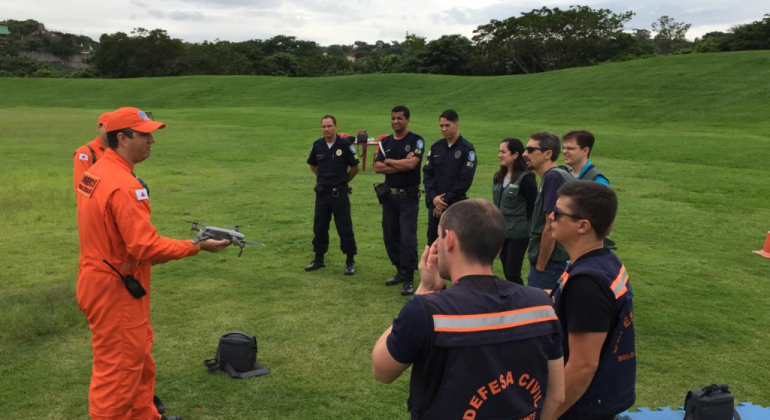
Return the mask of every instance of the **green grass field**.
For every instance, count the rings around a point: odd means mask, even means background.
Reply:
[[[74,148],[94,138],[98,114],[122,106],[138,106],[169,125],[157,134],[152,156],[136,170],[150,184],[154,223],[164,237],[193,238],[183,218],[221,225],[239,223],[250,238],[268,246],[248,249],[239,260],[236,248],[157,266],[153,270],[153,323],[156,331],[157,391],[172,412],[190,419],[406,419],[407,375],[388,387],[372,378],[369,352],[406,300],[382,282],[393,273],[382,244],[381,215],[371,185],[382,178],[369,168],[353,181],[353,218],[359,250],[357,275],[346,278],[334,228],[326,269],[308,274],[301,269],[312,257],[313,176],[305,162],[313,139],[320,136],[320,117],[329,112],[337,117],[340,131],[368,130],[371,136],[389,132],[389,110],[401,103],[412,108],[412,130],[432,141],[439,138],[438,113],[450,107],[461,115],[461,133],[475,144],[480,163],[470,196],[490,199],[498,142],[509,135],[525,139],[533,131],[587,128],[598,136],[593,161],[605,172],[620,197],[620,209],[613,235],[634,287],[639,364],[637,406],[681,406],[687,390],[715,382],[728,382],[739,400],[770,406],[770,310],[770,261],[749,252],[761,248],[770,225],[770,117],[770,51],[666,57],[526,76],[477,78],[419,75],[374,75],[308,79],[253,77],[200,77],[114,80],[0,79],[0,217],[4,227],[0,250],[0,419],[86,419],[91,358],[90,334],[75,301],[78,244],[71,161]],[[213,356],[219,335],[236,329],[258,336],[260,362],[273,370],[268,376],[240,381],[206,373],[201,361]],[[421,207],[419,242],[425,244],[426,210]]]

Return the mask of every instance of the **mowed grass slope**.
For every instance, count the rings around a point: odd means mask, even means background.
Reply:
[[[346,278],[333,227],[326,269],[309,275],[301,269],[312,258],[313,177],[305,162],[324,113],[335,114],[341,131],[367,130],[372,137],[389,131],[389,110],[398,103],[412,108],[412,129],[430,141],[440,138],[436,117],[446,107],[459,110],[463,135],[475,144],[480,163],[470,196],[489,198],[498,142],[509,135],[525,139],[534,131],[588,128],[598,136],[593,160],[611,180],[621,202],[614,235],[634,286],[639,365],[637,406],[679,406],[687,390],[713,382],[728,382],[738,399],[770,406],[768,334],[770,262],[749,252],[761,248],[770,223],[770,180],[766,168],[770,145],[770,52],[747,52],[668,57],[526,76],[475,78],[417,75],[374,75],[312,79],[249,77],[197,77],[120,80],[64,80],[0,79],[0,214],[5,227],[0,249],[0,358],[0,418],[67,419],[87,417],[87,393],[90,374],[90,334],[75,301],[78,243],[71,165],[72,151],[94,137],[98,113],[122,106],[139,106],[169,125],[157,134],[151,158],[135,168],[150,185],[154,222],[163,236],[192,238],[183,218],[221,225],[238,223],[249,238],[267,243],[265,248],[249,248],[239,260],[235,248],[153,268],[153,323],[156,331],[157,391],[172,412],[199,419],[406,418],[408,375],[387,387],[376,382],[370,374],[370,348],[398,312],[405,299],[381,283],[392,273],[382,242],[380,209],[370,185],[382,179],[370,167],[353,181],[353,218],[359,250],[357,275]],[[213,356],[218,336],[234,329],[257,335],[260,361],[273,369],[271,375],[242,381],[205,373],[202,360]],[[418,239],[425,244],[426,212],[422,206]]]

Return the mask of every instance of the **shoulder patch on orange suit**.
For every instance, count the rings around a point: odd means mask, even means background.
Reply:
[[[148,196],[147,189],[137,189],[139,190],[135,190],[135,193],[138,201],[147,200],[148,198]]]
[[[100,178],[93,175],[87,172],[85,172],[81,179],[77,189],[78,192],[88,197],[90,197],[100,180]]]

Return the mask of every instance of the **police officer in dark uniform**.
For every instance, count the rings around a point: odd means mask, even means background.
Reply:
[[[385,174],[384,187],[381,191],[382,195],[383,216],[382,223],[384,243],[389,258],[398,273],[384,283],[389,286],[404,283],[401,292],[402,296],[414,294],[413,280],[414,272],[417,268],[417,225],[420,191],[420,165],[425,145],[424,139],[415,133],[409,131],[410,111],[406,106],[395,106],[391,113],[391,125],[395,133],[381,140],[374,166],[376,173]]]
[[[477,164],[474,146],[459,134],[459,115],[452,109],[443,112],[439,119],[441,130],[444,138],[435,142],[432,146],[427,156],[427,160],[423,168],[424,182],[426,194],[426,205],[429,211],[428,218],[428,246],[436,240],[438,223],[442,213],[451,205],[467,198],[466,194],[473,181]]]
[[[314,222],[314,234],[313,245],[315,258],[304,270],[312,271],[325,267],[324,254],[328,251],[329,239],[328,232],[332,215],[334,216],[335,224],[341,242],[340,247],[342,252],[347,255],[345,275],[351,275],[356,272],[354,259],[357,249],[353,229],[349,196],[351,190],[348,185],[359,171],[355,148],[348,140],[337,136],[336,118],[326,114],[321,120],[323,137],[315,141],[307,161],[318,180],[314,189],[316,194]]]
[[[421,281],[415,296],[406,303],[392,325],[379,339],[373,350],[372,360],[374,377],[384,383],[393,382],[413,363],[408,404],[412,419],[535,419],[551,417],[563,399],[563,363],[560,326],[548,295],[539,290],[502,280],[493,275],[492,265],[503,244],[505,233],[505,218],[496,207],[485,200],[473,199],[454,204],[444,212],[440,222],[438,238],[431,247],[426,247],[419,265]],[[451,280],[453,286],[443,291],[445,279]]]
[[[567,251],[571,262],[553,292],[556,310],[564,332],[563,343],[565,366],[565,402],[559,406],[553,419],[570,420],[610,420],[633,405],[635,398],[636,361],[633,316],[633,292],[625,266],[604,244],[604,239],[614,221],[618,206],[616,194],[609,187],[597,182],[571,182],[559,187],[555,210],[551,215],[552,235]]]

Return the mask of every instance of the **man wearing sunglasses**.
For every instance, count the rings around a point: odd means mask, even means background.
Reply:
[[[559,137],[549,132],[539,132],[531,135],[523,154],[528,169],[536,171],[541,180],[541,186],[534,206],[528,251],[530,266],[527,282],[529,286],[550,290],[554,288],[564,270],[569,257],[563,247],[552,237],[550,215],[554,211],[558,189],[564,184],[575,179],[566,168],[557,166],[555,162],[559,156],[561,144]]]
[[[566,184],[559,189],[555,208],[550,218],[554,238],[566,248],[571,262],[553,293],[557,314],[562,325],[565,368],[565,400],[558,408],[554,416],[542,420],[610,420],[633,405],[635,397],[636,362],[633,317],[633,292],[625,267],[615,254],[605,247],[604,240],[614,222],[618,204],[617,198],[612,189],[597,182],[577,182]]]

